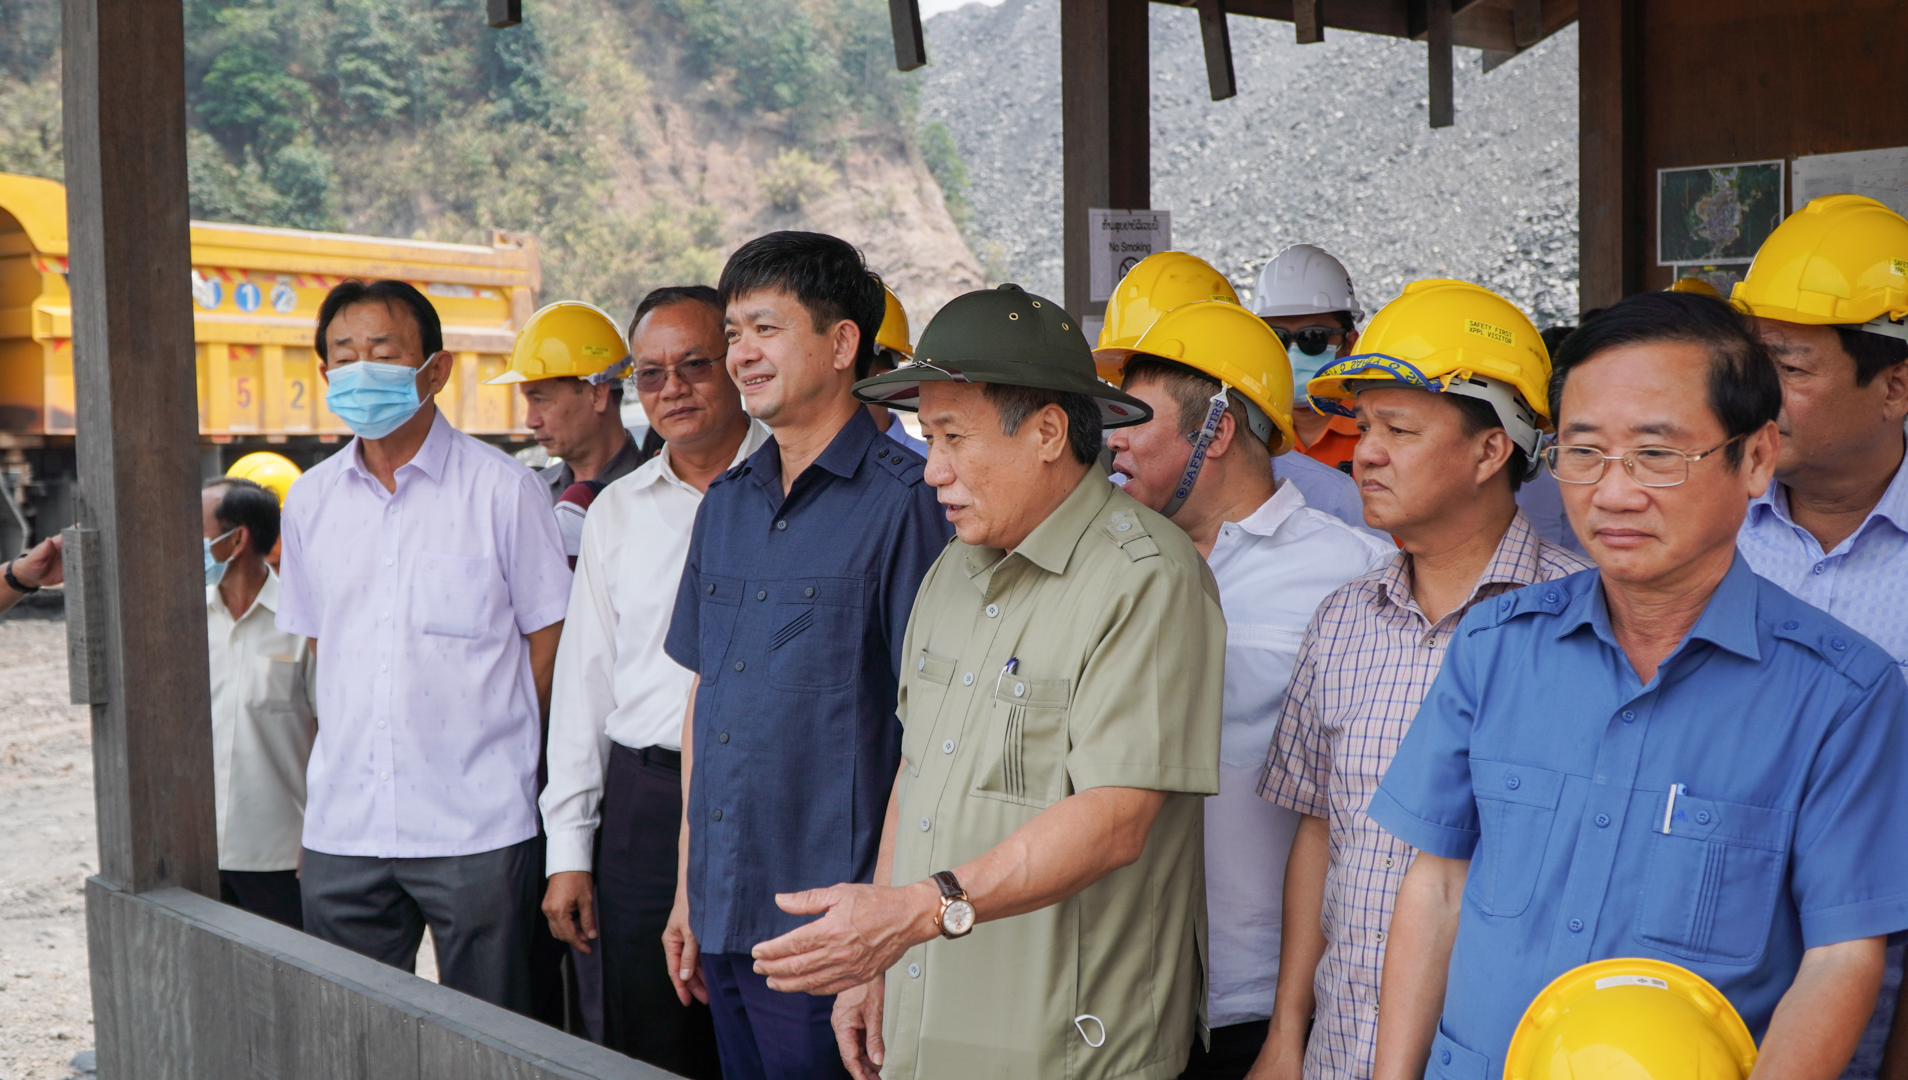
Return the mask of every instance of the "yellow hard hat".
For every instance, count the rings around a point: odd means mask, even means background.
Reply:
[[[1200,258],[1181,251],[1157,252],[1141,260],[1121,279],[1106,307],[1103,323],[1094,356],[1101,377],[1117,385],[1121,368],[1142,334],[1163,314],[1188,303],[1219,300],[1237,305],[1238,295],[1224,275]]]
[[[292,485],[302,474],[300,469],[288,459],[276,453],[260,451],[247,454],[234,462],[225,475],[232,478],[248,479],[270,490],[276,495],[281,507]]]
[[[1548,350],[1536,328],[1518,307],[1492,291],[1471,283],[1447,279],[1428,279],[1410,283],[1399,297],[1381,308],[1358,341],[1362,353],[1334,361],[1307,384],[1308,399],[1315,410],[1338,415],[1352,415],[1343,402],[1355,396],[1362,383],[1392,383],[1483,399],[1492,405],[1513,441],[1534,461],[1543,428],[1549,415],[1547,388],[1551,368]]]
[[[1673,964],[1650,959],[1628,958],[1593,962],[1564,973],[1536,996],[1513,1033],[1506,1060],[1503,1080],[1746,1080],[1755,1064],[1758,1050],[1745,1024],[1725,996],[1699,975]]]
[[[1685,277],[1675,280],[1667,291],[1709,296],[1722,299],[1720,292],[1708,282],[1698,277]]]
[[[1254,433],[1277,455],[1291,448],[1295,441],[1292,423],[1293,390],[1292,373],[1286,350],[1266,322],[1240,305],[1217,299],[1184,304],[1160,316],[1120,361],[1122,377],[1126,360],[1137,354],[1155,356],[1191,367],[1223,382],[1256,406],[1270,423],[1256,423]]]
[[[1814,199],[1779,225],[1759,249],[1745,279],[1735,285],[1731,295],[1755,316],[1809,325],[1857,325],[1908,317],[1908,221],[1876,200],[1854,195],[1831,195]]]
[[[537,310],[518,333],[507,372],[486,381],[485,385],[513,384],[549,378],[570,377],[600,383],[627,376],[628,346],[614,320],[593,305],[577,301],[559,301]]]
[[[912,358],[914,352],[908,320],[905,310],[896,294],[884,282],[883,287],[886,307],[883,321],[876,337],[876,346],[894,351],[905,358]]]

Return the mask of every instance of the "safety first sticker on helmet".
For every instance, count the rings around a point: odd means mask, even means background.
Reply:
[[[1504,345],[1510,345],[1514,343],[1514,335],[1510,330],[1476,319],[1468,319],[1466,326],[1467,332]]]
[[[1891,270],[1894,276],[1908,276],[1908,259],[1895,258],[1891,258],[1890,262],[1891,266]]]
[[[1614,975],[1597,979],[1594,985],[1597,990],[1620,986],[1649,986],[1665,990],[1670,988],[1666,981],[1644,975]]]
[[[581,350],[585,355],[597,358],[605,358],[611,356],[611,350],[601,346],[585,344],[581,346]]]

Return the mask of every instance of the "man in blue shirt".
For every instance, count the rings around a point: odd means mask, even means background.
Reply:
[[[1908,725],[1908,692],[1886,653],[1844,625],[1755,575],[1734,549],[1738,526],[1774,471],[1781,388],[1767,354],[1744,319],[1715,298],[1655,292],[1628,298],[1584,324],[1555,357],[1551,400],[1558,405],[1558,445],[1546,452],[1576,531],[1599,569],[1516,591],[1472,610],[1368,811],[1384,828],[1421,851],[1400,888],[1382,983],[1375,1077],[1433,1076],[1479,1080],[1500,1073],[1513,1029],[1533,997],[1555,976],[1592,960],[1636,955],[1675,962],[1705,977],[1728,997],[1762,1045],[1758,1068],[1783,1077],[1835,1078],[1851,1055],[1876,999],[1886,934],[1908,926],[1908,862],[1884,855],[1908,840]]]
[[[1751,504],[1739,540],[1743,556],[1757,573],[1846,623],[1908,666],[1908,477],[1901,468],[1908,401],[1908,283],[1894,269],[1908,258],[1908,220],[1872,199],[1833,195],[1815,201],[1777,227],[1734,295],[1756,317],[1758,334],[1774,360],[1784,391],[1774,484]],[[1877,1075],[1891,1025],[1908,1034],[1897,1013],[1905,945],[1892,943],[1879,1002],[1845,1079],[1864,1080]]]
[[[830,1023],[833,997],[774,992],[754,969],[750,948],[811,920],[779,910],[775,895],[872,878],[886,806],[900,758],[901,727],[895,715],[901,643],[920,581],[953,534],[933,488],[923,483],[924,460],[881,433],[849,388],[867,373],[885,306],[882,287],[852,245],[822,234],[780,232],[748,242],[730,258],[719,283],[728,340],[727,367],[748,411],[775,435],[758,452],[711,484],[699,509],[664,650],[699,677],[681,742],[686,785],[680,882],[664,941],[680,997],[710,1001],[725,1080],[845,1076]]]

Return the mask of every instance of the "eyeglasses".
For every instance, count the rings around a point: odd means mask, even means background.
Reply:
[[[718,359],[697,358],[683,361],[673,366],[658,365],[639,368],[634,377],[637,389],[643,393],[653,393],[663,390],[669,377],[672,372],[685,383],[692,384],[707,382],[714,376]]]
[[[1645,447],[1628,450],[1620,455],[1605,455],[1598,447],[1578,445],[1553,445],[1544,449],[1542,456],[1550,473],[1561,483],[1585,485],[1596,484],[1603,478],[1609,461],[1621,461],[1629,474],[1639,485],[1654,488],[1666,488],[1681,485],[1689,479],[1691,464],[1721,450],[1746,436],[1738,435],[1708,450],[1692,454],[1664,447]]]
[[[1295,332],[1278,327],[1271,327],[1284,348],[1291,349],[1295,344],[1300,351],[1310,356],[1318,356],[1336,339],[1343,339],[1344,330],[1324,327],[1306,327]]]

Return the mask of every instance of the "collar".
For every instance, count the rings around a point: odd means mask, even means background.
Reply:
[[[1706,601],[1703,611],[1685,638],[1659,666],[1659,673],[1686,650],[1691,641],[1701,640],[1754,662],[1761,659],[1757,628],[1758,588],[1756,575],[1738,549],[1727,572]],[[1558,617],[1554,635],[1560,639],[1588,624],[1608,647],[1621,651],[1611,626],[1606,595],[1599,575],[1583,575],[1579,590]]]
[[[394,472],[400,473],[409,468],[416,468],[434,481],[441,479],[449,452],[454,432],[443,409],[436,407],[434,400],[427,404],[436,411],[429,432],[416,454]],[[362,455],[364,439],[355,436],[347,450],[346,464],[348,469],[373,482],[382,490],[382,486],[363,464]]]
[[[1544,575],[1537,556],[1543,541],[1520,508],[1514,517],[1464,604],[1455,611],[1460,615],[1479,599],[1481,593],[1487,586],[1502,585],[1521,587],[1541,581]],[[1401,549],[1378,573],[1374,607],[1387,603],[1413,611],[1419,610],[1411,593],[1409,554]]]
[[[1353,418],[1327,414],[1328,420],[1324,433],[1313,443],[1307,445],[1295,437],[1294,446],[1300,453],[1305,453],[1330,439],[1333,435],[1344,436],[1356,440],[1361,434],[1357,427],[1357,421]]]
[[[1252,513],[1236,523],[1240,529],[1257,536],[1271,537],[1293,514],[1307,505],[1297,486],[1288,479],[1279,483],[1273,496]]]
[[[215,609],[224,614],[229,621],[239,622],[250,616],[254,610],[262,608],[275,614],[278,606],[279,578],[267,563],[267,577],[261,586],[251,605],[238,620],[230,620],[229,612],[218,592],[218,586],[206,586],[208,611]]]
[[[1908,458],[1904,458],[1881,498],[1860,525],[1839,547],[1850,544],[1864,533],[1877,518],[1884,520],[1900,531],[1908,534]],[[1751,501],[1748,508],[1749,521],[1752,525],[1769,516],[1792,528],[1798,528],[1792,518],[1786,485],[1773,479],[1764,493]]]
[[[852,478],[875,440],[883,437],[865,407],[858,407],[809,468],[819,467],[840,478]],[[757,485],[766,487],[772,480],[779,485],[782,478],[778,444],[772,447],[765,444],[761,449],[766,456],[754,465]]]
[[[1017,554],[1051,574],[1063,575],[1082,538],[1098,519],[1101,512],[1117,490],[1097,468],[1089,468],[1070,494],[1032,530],[1011,553],[985,547],[969,548],[967,563],[969,575],[984,592],[987,584],[978,577],[1010,554]]]
[[[630,486],[637,488],[645,487],[664,479],[680,486],[686,486],[673,469],[673,444],[666,441],[661,449],[648,461],[629,477]],[[747,431],[728,467],[732,469],[742,464],[765,444],[770,438],[769,430],[759,421],[749,417]]]

